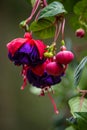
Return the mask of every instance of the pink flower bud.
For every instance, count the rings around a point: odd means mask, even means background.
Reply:
[[[81,28],[80,28],[76,30],[75,35],[80,38],[84,37],[85,33],[85,30]]]
[[[59,64],[58,64],[55,62],[51,62],[47,64],[46,69],[47,73],[51,75],[57,76],[62,74],[64,70],[63,66]]]
[[[56,62],[58,63],[67,65],[68,64],[74,59],[74,54],[70,51],[59,51],[61,52],[57,53],[56,58]]]

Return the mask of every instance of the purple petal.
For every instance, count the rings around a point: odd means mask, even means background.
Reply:
[[[43,87],[54,85],[60,82],[61,82],[61,76],[63,75],[57,76],[48,75],[47,72],[43,72],[45,73],[41,76],[39,76],[35,74],[29,69],[27,73],[27,78],[30,84],[32,84],[32,85],[37,87],[40,88],[45,88]]]
[[[40,64],[44,62],[45,61],[44,57],[43,59],[40,59],[38,51],[36,47],[37,46],[33,46],[27,43],[25,44],[19,49],[18,48],[18,52],[17,50],[13,57],[10,52],[8,55],[9,59],[14,62],[15,65],[20,65],[23,64],[21,65],[26,64],[30,66],[37,66],[35,65]]]

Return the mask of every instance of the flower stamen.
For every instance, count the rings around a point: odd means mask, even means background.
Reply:
[[[48,92],[48,96],[50,99],[54,108],[54,110],[55,114],[59,114],[59,112],[57,108],[56,104],[49,91]]]
[[[23,78],[23,85],[21,86],[21,90],[24,90],[25,86],[26,88],[27,82],[27,76],[26,75],[28,67],[27,65],[23,65],[22,73],[21,74]]]

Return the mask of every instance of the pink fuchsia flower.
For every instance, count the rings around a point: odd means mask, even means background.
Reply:
[[[64,76],[65,70],[60,75],[56,76],[49,74],[46,70],[47,63],[48,65],[50,62],[50,58],[49,60],[47,59],[44,63],[35,67],[29,68],[27,68],[26,75],[26,77],[29,83],[34,87],[40,88],[41,90],[40,96],[44,96],[46,91],[48,93],[48,97],[49,97],[53,105],[55,113],[58,114],[59,112],[56,106],[56,104],[49,91],[50,87],[51,89],[52,90],[51,86],[52,88],[52,84],[53,85],[60,83],[63,76]]]
[[[62,73],[61,75],[55,76],[48,74],[45,70],[42,76],[36,75],[32,70],[28,69],[27,74],[27,78],[29,82],[29,83],[38,88],[45,88],[45,87],[57,84],[61,82],[61,77],[65,74]]]
[[[44,63],[35,67],[28,68],[27,71],[26,76],[27,74],[27,78],[29,82],[29,83],[38,88],[44,88],[48,86],[54,85],[61,82],[61,78],[64,74],[65,70],[60,73],[61,74],[55,75],[49,74],[46,69],[47,65],[52,62],[49,60],[51,59],[47,59]]]
[[[25,65],[25,64],[29,66],[35,66],[39,64],[42,64],[45,60],[44,56],[43,55],[45,51],[46,45],[40,40],[36,40],[32,39],[32,37],[30,33],[25,33],[24,38],[17,38],[13,40],[7,44],[8,52],[8,56],[10,60],[14,62],[15,65]]]

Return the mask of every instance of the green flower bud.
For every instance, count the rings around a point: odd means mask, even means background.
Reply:
[[[51,52],[45,52],[44,55],[44,57],[49,58],[53,57],[53,53]]]

